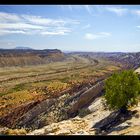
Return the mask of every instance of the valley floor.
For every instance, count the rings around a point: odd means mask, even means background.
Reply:
[[[77,55],[73,55],[68,57],[67,56],[67,60],[59,62],[55,62],[44,65],[32,66],[20,67],[0,68],[0,127],[7,127],[11,129],[22,128],[23,124],[29,123],[27,127],[32,123],[31,129],[35,130],[34,134],[38,133],[45,134],[78,134],[80,133],[94,134],[94,130],[90,130],[90,127],[97,121],[98,121],[107,115],[109,112],[103,110],[100,104],[100,99],[90,106],[92,114],[90,114],[83,118],[76,117],[76,118],[63,121],[65,117],[59,109],[64,108],[56,103],[60,101],[57,99],[63,95],[74,96],[80,91],[86,88],[93,86],[97,81],[102,80],[106,78],[111,74],[122,69],[121,63],[115,63],[111,61],[102,59],[97,59],[90,57],[83,56]],[[46,126],[46,127],[36,131],[41,123],[41,127]],[[20,119],[22,119],[22,125],[18,127]],[[49,108],[50,104],[55,104],[54,106]],[[81,101],[81,105],[83,104],[84,98]],[[88,100],[92,97],[90,91],[89,93],[91,97]],[[56,118],[58,114],[60,118]],[[56,127],[57,123],[59,128]],[[40,124],[36,124],[38,121]],[[7,133],[11,135],[11,132]],[[76,101],[74,100],[71,104]],[[98,107],[100,108],[98,112]],[[102,109],[102,113],[100,112]],[[33,122],[29,122],[32,120]],[[60,120],[60,124],[58,123]]]
[[[20,105],[35,100],[33,101],[40,99],[40,100],[48,98],[57,97],[61,95],[59,93],[67,89],[70,89],[77,85],[83,84],[84,83],[88,83],[91,79],[92,81],[95,79],[113,71],[117,71],[121,68],[111,62],[103,60],[99,60],[99,63],[95,62],[93,58],[87,58],[75,55],[71,57],[68,57],[67,61],[61,62],[55,62],[45,65],[32,66],[22,67],[14,67],[0,68],[0,116],[3,116],[7,114],[14,108]]]

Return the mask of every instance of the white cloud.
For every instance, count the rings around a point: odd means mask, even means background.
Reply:
[[[25,23],[0,23],[0,29],[25,29],[23,30],[30,29],[44,29],[44,27],[36,25],[29,24]]]
[[[29,34],[27,35],[32,34],[33,34],[37,31],[44,30],[45,28],[41,26],[35,25],[24,23],[0,23],[0,35],[15,34]]]
[[[57,19],[43,18],[39,16],[38,16],[24,15],[22,17],[29,22],[34,23],[32,24],[46,25],[50,25],[55,26],[53,25],[57,26],[60,25],[64,25],[65,21],[63,20],[58,19],[56,20]]]
[[[0,12],[0,22],[10,22],[8,21],[13,22],[17,22],[21,20],[21,18],[15,14],[8,13],[2,12]]]
[[[92,16],[95,16],[93,12],[96,7],[95,5],[62,5],[64,6],[60,5],[59,7],[63,10],[67,10],[67,9],[72,12],[72,11],[75,12],[83,10],[85,11],[85,9],[87,13]],[[93,7],[94,7],[94,8],[93,9]]]
[[[103,36],[110,36],[112,34],[108,32],[100,32],[99,34]]]
[[[58,19],[44,18],[40,16],[25,15],[22,15],[22,17],[26,20],[28,21],[26,22],[29,22],[33,24],[41,25],[50,26],[64,26],[68,24],[80,24],[80,22],[76,20],[68,19],[59,19],[61,18]]]
[[[101,38],[105,38],[106,37],[111,36],[111,33],[105,32],[102,32],[94,34],[90,33],[86,33],[85,35],[85,39],[89,40],[93,40]]]
[[[140,16],[140,10],[133,10],[132,13],[138,16]]]
[[[0,12],[0,35],[15,34],[27,34],[29,35],[34,34],[43,35],[41,34],[52,35],[65,35],[71,32],[70,26],[80,24],[80,22],[76,20],[70,19],[60,19],[45,18],[40,16],[28,15],[21,15],[8,13],[2,12]]]
[[[40,33],[43,35],[65,35],[68,34],[63,31],[59,31],[53,32],[54,31],[50,32],[47,31],[45,32]]]
[[[72,9],[73,9],[71,5],[68,5],[69,10],[72,11]]]
[[[91,26],[92,25],[88,24],[82,27],[84,28],[81,29],[87,29],[91,27]]]
[[[128,11],[129,10],[125,8],[115,7],[110,6],[106,7],[106,9],[107,10],[116,14],[119,16],[121,16],[127,13]]]
[[[58,7],[59,7],[63,10],[65,10],[65,8],[71,10],[69,11],[73,11],[73,6],[71,5],[58,5]]]
[[[0,30],[0,35],[15,34],[20,34],[18,33],[22,34],[26,34],[26,32],[19,30],[13,31],[15,30]]]
[[[66,35],[71,32],[71,30],[66,28],[57,28],[57,30],[55,31],[45,31],[41,32],[41,35]]]
[[[85,36],[85,38],[89,40],[93,40],[98,38],[98,35],[93,34],[89,33],[86,33]]]
[[[92,11],[89,5],[85,5],[85,8],[90,15],[92,15]]]

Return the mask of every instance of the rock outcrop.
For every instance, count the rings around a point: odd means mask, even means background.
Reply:
[[[69,111],[68,112],[69,116],[73,116],[73,114],[77,113],[78,109],[79,111],[80,109],[88,104],[99,96],[100,96],[103,89],[103,85],[104,85],[103,81],[100,82],[90,88],[84,92],[80,93],[78,93],[78,97],[76,101],[73,103],[72,101],[72,105]]]
[[[130,108],[130,110],[135,112],[137,113],[133,115],[131,119],[127,120],[124,122],[112,128],[108,134],[109,135],[140,135],[140,130],[139,132],[140,128],[140,102],[137,104],[139,105],[132,108]]]
[[[39,104],[34,107],[29,111],[23,115],[20,119],[19,123],[17,124],[20,126],[25,126],[28,125],[26,126],[30,125],[31,121],[37,116],[44,112],[48,112],[46,111],[57,101],[54,99],[48,99],[44,101],[43,101]]]
[[[127,120],[131,119],[132,117],[136,112],[126,111],[128,112],[123,113],[119,110],[114,112],[113,112],[108,116],[102,120],[96,123],[96,124],[92,127],[96,129],[96,134],[101,134],[99,135],[104,134],[110,133],[109,132],[111,129],[112,128],[126,121]]]
[[[98,98],[88,106],[89,110],[91,110],[91,114],[88,115],[83,118],[81,118],[78,116],[74,117],[76,118],[71,118],[67,120],[62,121],[57,123],[53,123],[44,127],[40,129],[35,130],[27,134],[28,135],[95,135],[95,130],[91,128],[93,125],[94,124],[100,120],[102,120],[102,119],[110,114],[110,111],[104,110],[104,108],[101,102],[102,102],[102,97]]]
[[[81,118],[78,116],[75,117],[68,120],[65,120],[57,123],[53,123],[44,127],[40,129],[38,129],[28,133],[27,135],[96,135],[96,130],[93,126],[107,117],[113,112],[110,111],[105,109],[102,103],[102,97],[100,97],[95,100],[89,105],[88,109],[90,109],[91,113],[86,116],[82,118]],[[137,110],[137,114],[133,115],[131,119],[127,120],[122,123],[110,128],[110,131],[105,135],[140,135],[140,130],[139,132],[140,126],[140,118],[139,120],[140,114],[140,102],[137,107],[134,107],[129,110],[133,111]]]
[[[27,103],[23,105],[19,106],[16,108],[10,113],[5,116],[1,117],[0,120],[0,124],[1,126],[12,127],[10,128],[15,127],[15,125],[18,121],[19,118],[23,116],[23,114],[25,114],[40,102],[38,101],[34,101]]]

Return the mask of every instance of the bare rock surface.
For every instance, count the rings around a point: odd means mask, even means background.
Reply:
[[[91,109],[91,114],[88,115],[82,118],[81,118],[78,116],[77,116],[74,118],[67,120],[62,121],[57,123],[53,123],[50,125],[46,126],[42,128],[31,132],[26,135],[95,135],[95,133],[94,129],[91,128],[93,125],[94,124],[100,120],[101,120],[106,116],[110,114],[110,111],[108,111],[104,110],[104,108],[101,102],[102,98],[100,98],[96,99],[89,107],[90,111]],[[96,111],[92,111],[92,108],[94,107]]]
[[[132,109],[130,110],[135,111],[136,109],[137,113],[131,118],[133,119],[128,120],[112,129],[112,132],[108,134],[111,135],[140,135],[140,102],[137,107],[130,108]]]
[[[81,118],[78,116],[75,117],[68,120],[65,120],[57,123],[53,123],[40,129],[32,131],[26,135],[96,135],[95,130],[96,129],[92,128],[94,125],[108,116],[113,112],[110,111],[105,109],[102,103],[102,97],[100,97],[95,100],[91,104],[88,108],[91,112],[91,113],[86,116],[82,118]],[[132,111],[138,110],[137,111],[137,113],[130,119],[110,129],[110,132],[106,134],[109,135],[140,135],[140,118],[139,120],[140,114],[140,103],[136,106],[132,108],[129,109]]]
[[[99,94],[102,92],[103,88],[103,84],[104,85],[102,81],[98,83],[94,86],[93,86],[86,91],[81,94],[77,101],[73,104],[68,112],[70,117],[71,116],[73,116],[71,115],[77,112],[77,111],[86,105],[92,100],[94,99],[92,98],[98,98],[96,97],[100,95]]]

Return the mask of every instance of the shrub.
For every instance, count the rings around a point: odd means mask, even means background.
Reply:
[[[128,109],[129,106],[133,106],[133,105],[137,104],[137,98],[140,92],[140,83],[138,77],[138,75],[131,70],[127,70],[120,73],[114,73],[111,77],[106,80],[105,85],[105,96],[104,94],[105,103],[109,108],[110,109],[114,109],[112,110],[119,109]]]

